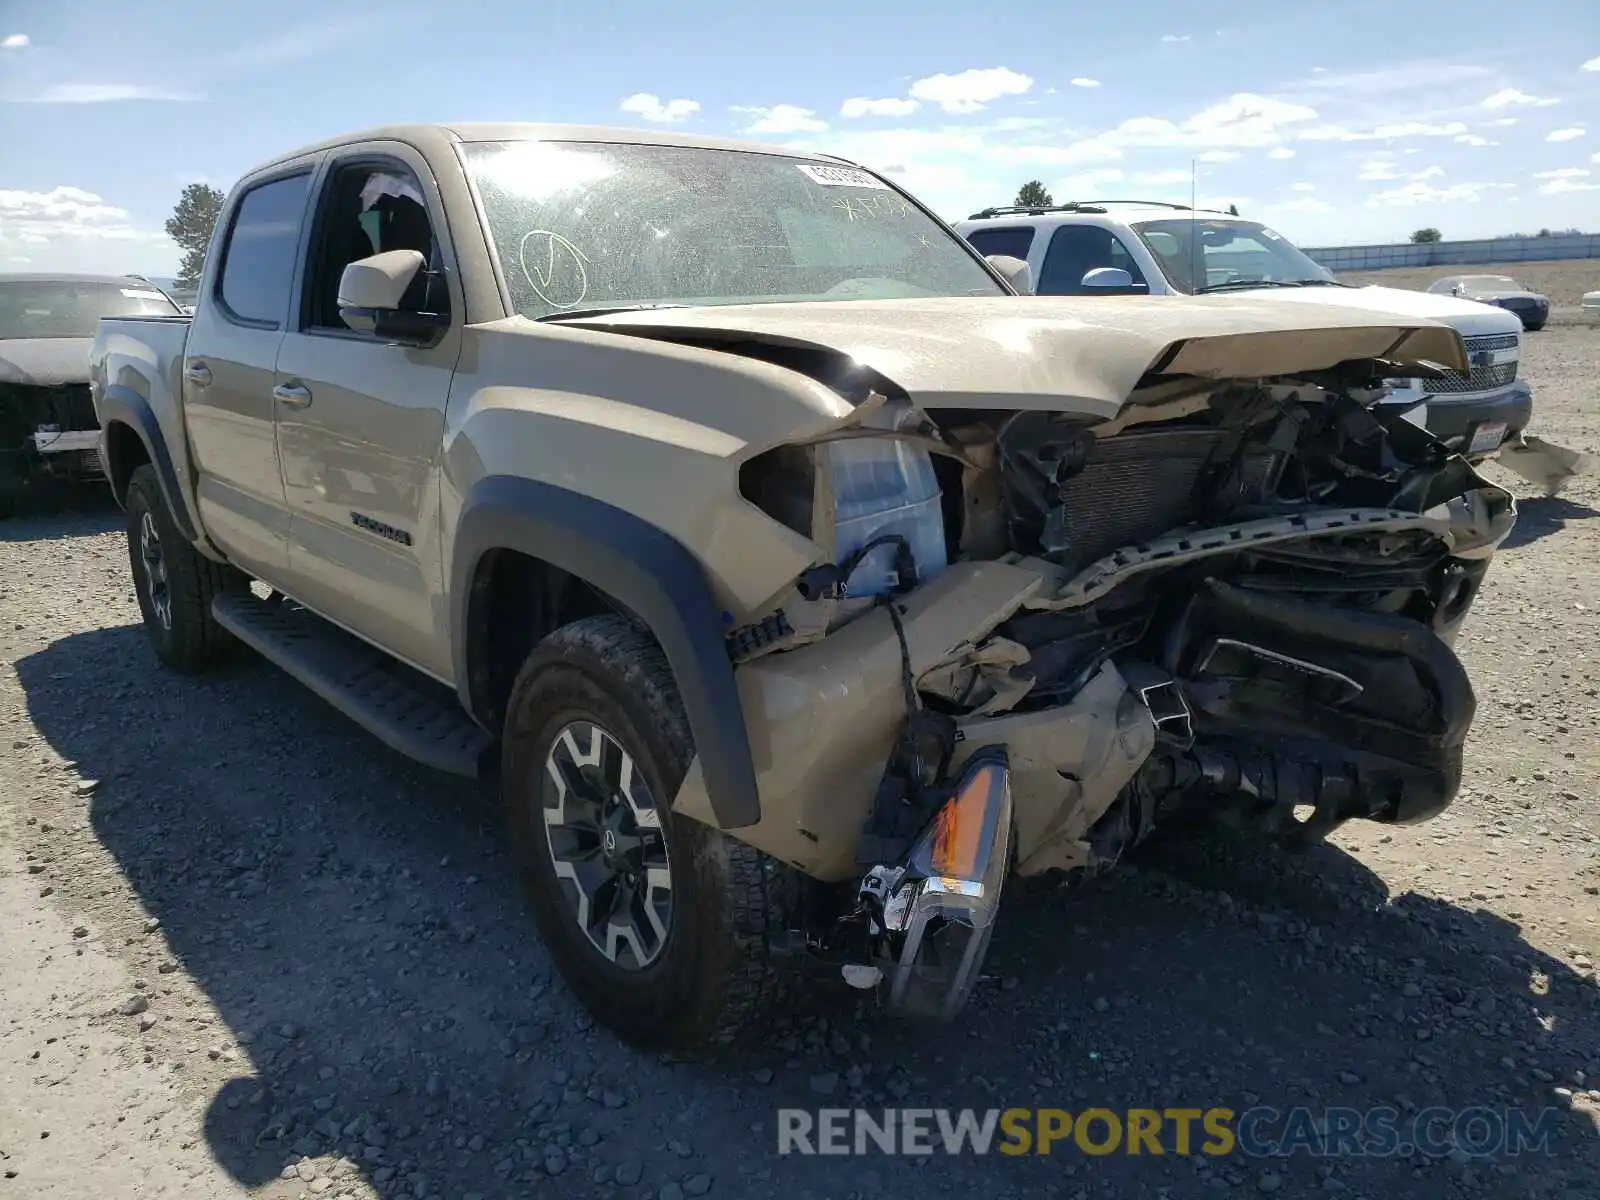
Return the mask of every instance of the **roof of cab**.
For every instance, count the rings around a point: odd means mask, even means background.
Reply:
[[[575,141],[670,146],[767,154],[793,158],[844,161],[832,155],[799,150],[761,142],[635,128],[563,124],[446,122],[442,123],[391,125],[346,133],[291,150],[252,170],[250,173],[303,156],[356,143],[376,141],[396,141],[414,146],[423,151],[442,151],[451,144],[493,141]]]

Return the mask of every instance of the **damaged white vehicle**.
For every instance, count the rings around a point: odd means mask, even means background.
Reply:
[[[816,954],[902,1010],[949,1016],[970,997],[1008,878],[1106,867],[1176,808],[1305,840],[1354,818],[1399,823],[1432,817],[1455,795],[1475,699],[1451,643],[1515,514],[1511,496],[1379,399],[1386,379],[1467,366],[1459,334],[1423,319],[1229,296],[1122,300],[1026,297],[913,199],[873,173],[818,155],[659,133],[505,125],[389,128],[308,147],[250,173],[229,196],[193,318],[106,320],[90,357],[107,476],[129,515],[130,564],[152,647],[170,668],[199,671],[243,640],[397,749],[444,770],[496,778],[538,927],[567,981],[597,1017],[639,1044],[686,1047],[757,1013],[785,952]]]

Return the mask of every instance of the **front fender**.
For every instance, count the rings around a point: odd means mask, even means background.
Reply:
[[[479,480],[464,497],[455,534],[451,565],[452,649],[463,702],[472,708],[467,689],[468,601],[477,567],[486,552],[510,549],[545,562],[589,583],[643,621],[663,648],[677,682],[696,747],[710,805],[718,825],[726,830],[757,824],[761,811],[754,766],[732,663],[725,644],[720,607],[700,562],[676,539],[622,509],[560,487],[507,475],[489,475]]]

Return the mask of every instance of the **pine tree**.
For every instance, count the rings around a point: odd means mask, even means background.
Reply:
[[[225,196],[223,192],[204,183],[193,183],[186,186],[172,215],[165,223],[166,234],[185,252],[178,272],[178,282],[186,288],[198,285],[214,226],[220,215]]]

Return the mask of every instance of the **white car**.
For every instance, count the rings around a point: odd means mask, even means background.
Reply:
[[[1516,315],[1490,305],[1411,290],[1345,285],[1273,229],[1239,217],[1172,204],[1131,201],[1086,201],[1053,207],[987,209],[953,226],[984,255],[1014,258],[1027,264],[1035,295],[1154,295],[1252,292],[1289,302],[1334,305],[1441,321],[1462,334],[1472,363],[1469,373],[1448,372],[1441,378],[1396,380],[1392,400],[1413,409],[1426,404],[1426,427],[1449,446],[1473,457],[1488,456],[1527,427],[1532,415],[1532,389],[1518,377],[1522,323]]]

